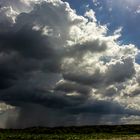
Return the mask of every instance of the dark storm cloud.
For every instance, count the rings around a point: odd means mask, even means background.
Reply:
[[[70,112],[75,114],[80,113],[90,113],[102,115],[111,114],[116,114],[121,115],[123,114],[128,115],[132,114],[135,115],[139,115],[140,113],[138,111],[129,109],[124,109],[123,106],[122,106],[119,104],[114,102],[108,101],[102,101],[94,100],[94,102],[92,101],[91,103],[90,101],[80,106],[70,109],[72,111]]]
[[[91,89],[89,89],[91,88],[84,85],[82,85],[75,83],[67,81],[66,82],[62,82],[58,83],[55,89],[55,90],[67,92],[69,93],[70,92],[74,92],[74,91],[79,93],[83,93],[81,94],[85,95],[89,94]]]
[[[116,124],[120,123],[119,119],[123,116],[127,116],[136,115],[140,115],[140,113],[137,111],[126,109],[123,108],[123,107],[116,103],[103,101],[94,101],[94,103],[76,106],[70,106],[67,108],[61,108],[61,112],[57,107],[52,109],[48,108],[48,106],[44,106],[37,104],[31,103],[22,103],[20,107],[17,111],[19,115],[17,119],[11,122],[10,115],[6,125],[6,126],[12,128],[24,128],[36,125],[41,126],[52,126],[50,127],[59,126],[79,125],[104,124],[108,124],[107,121],[111,124]]]
[[[22,104],[22,107],[18,108],[17,112],[19,113],[18,118],[16,120],[10,121],[13,119],[9,114],[9,118],[6,124],[7,127],[10,128],[24,128],[38,125],[39,126],[48,126],[52,127],[57,126],[61,126],[76,125],[77,123],[77,117],[74,115],[69,115],[69,114],[59,110],[51,109],[48,108],[37,104],[33,104],[29,103],[31,104]],[[16,112],[9,112],[12,113],[16,113]]]
[[[37,70],[44,70],[53,72],[59,71],[59,60],[60,58],[58,53],[51,48],[49,43],[48,41],[46,45],[46,40],[44,41],[43,37],[41,37],[40,33],[25,28],[15,33],[10,34],[12,33],[1,34],[0,37],[0,43],[1,41],[0,47],[0,51],[2,55],[1,57],[0,66],[1,64],[0,70],[1,82],[4,84],[2,88],[7,87],[5,84],[9,85],[9,82],[13,81],[14,79],[18,79],[18,77],[25,74],[25,73]]]
[[[17,32],[12,32],[14,33],[8,32],[9,33],[0,34],[0,39],[1,45],[0,49],[4,52],[13,51],[20,53],[18,54],[24,57],[24,58],[43,59],[43,58],[52,56],[54,51],[53,50],[50,46],[49,42],[48,42],[44,39],[43,38],[38,32],[34,31],[29,27],[24,27]],[[44,44],[47,42],[49,44]]]
[[[33,71],[37,71],[38,70],[55,72],[59,71],[60,67],[59,60],[60,62],[61,56],[61,51],[56,51],[52,46],[51,42],[49,41],[49,37],[43,36],[40,31],[36,31],[32,30],[32,26],[28,24],[29,25],[24,25],[20,28],[18,30],[18,24],[22,23],[20,20],[20,16],[19,19],[17,17],[17,24],[15,24],[6,31],[1,31],[0,34],[0,51],[1,55],[0,66],[1,64],[0,70],[1,86],[0,84],[1,89],[7,88],[7,87],[11,86],[14,82],[16,80],[20,77],[26,73]]]
[[[89,75],[76,73],[64,73],[63,75],[64,79],[77,82],[78,83],[88,85],[93,85],[98,86],[99,83],[103,81],[101,80],[103,80],[101,74],[100,76],[99,71],[96,71],[98,72],[93,75]]]
[[[52,86],[55,82],[50,86],[47,86],[48,83],[59,77],[57,73],[60,68],[60,61],[62,54],[61,47],[60,49],[57,43],[64,41],[55,39],[56,42],[50,41],[53,37],[42,35],[42,31],[36,31],[32,29],[35,22],[40,22],[46,25],[55,26],[52,24],[57,23],[55,29],[58,33],[57,29],[61,31],[62,37],[65,30],[63,33],[64,25],[67,23],[62,23],[58,16],[56,12],[52,10],[56,10],[54,6],[50,3],[49,7],[46,2],[42,4],[37,6],[30,14],[20,14],[17,18],[15,24],[6,31],[0,31],[0,47],[1,57],[0,66],[1,64],[0,71],[0,75],[1,83],[0,87],[1,89],[0,100],[5,102],[14,106],[22,106],[23,103],[30,103],[41,104],[47,107],[54,108],[63,108],[64,106],[68,106],[75,105],[76,101],[72,100],[65,96],[63,92],[56,91],[52,92],[49,90],[53,90]],[[34,79],[34,76],[31,74],[37,71],[40,71],[40,73],[46,73],[43,75],[50,75],[56,72],[55,76],[51,76],[51,79],[47,77],[46,78],[42,77],[37,74]],[[48,6],[47,12],[49,12],[48,16],[49,20],[43,18],[37,17],[37,13],[42,14],[46,8]],[[58,7],[59,12],[63,12],[65,8]],[[44,91],[42,88],[43,85],[46,89]],[[65,17],[67,18],[67,12]],[[42,79],[45,79],[42,83]],[[55,16],[56,18],[51,19]],[[59,24],[58,20],[60,22],[60,26]]]
[[[66,96],[64,92],[56,91],[43,91],[38,89],[34,87],[25,88],[21,87],[18,87],[18,89],[13,89],[13,92],[11,88],[10,91],[2,92],[1,95],[0,100],[4,101],[5,102],[14,106],[22,106],[22,104],[28,103],[39,104],[53,109],[54,108],[59,109],[63,109],[69,107],[75,106],[80,104],[84,102],[86,100],[80,96],[78,97],[70,97]]]

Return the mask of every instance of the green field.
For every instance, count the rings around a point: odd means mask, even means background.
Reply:
[[[122,126],[93,126],[75,127],[66,127],[48,128],[38,127],[23,129],[1,129],[0,132],[0,140],[97,140],[95,139],[106,140],[108,139],[113,140],[140,140],[140,126],[138,125],[126,125]]]

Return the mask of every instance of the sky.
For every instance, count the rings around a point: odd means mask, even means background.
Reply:
[[[140,46],[140,42],[139,38],[140,34],[140,30],[139,26],[140,20],[140,1],[138,0],[117,0],[117,2],[114,0],[78,0],[74,1],[70,0],[64,0],[67,1],[71,6],[71,7],[77,11],[77,14],[82,15],[84,14],[86,10],[92,9],[94,10],[96,14],[96,18],[97,18],[99,23],[103,25],[105,24],[108,25],[108,33],[112,34],[114,30],[120,27],[122,28],[122,31],[120,40],[125,44],[132,43],[136,45],[138,47]]]
[[[34,126],[47,126],[51,127],[60,126],[102,125],[103,124],[111,125],[116,124],[140,124],[140,42],[139,38],[140,34],[140,30],[139,26],[140,20],[140,0],[81,0],[7,0],[1,0],[0,3],[0,128],[24,128]]]

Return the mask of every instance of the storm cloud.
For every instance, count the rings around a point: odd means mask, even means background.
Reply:
[[[75,10],[71,9],[68,3],[57,0],[38,0],[34,1],[30,0],[26,1],[22,0],[18,1],[14,0],[10,1],[1,1],[0,14],[0,92],[1,109],[1,119],[5,121],[0,122],[0,127],[10,127],[17,128],[33,126],[55,126],[105,124],[111,124],[126,123],[127,117],[140,115],[139,91],[140,77],[139,79],[140,68],[139,64],[135,61],[139,51],[133,44],[121,45],[117,40],[121,33],[115,33],[109,36],[107,34],[107,29],[106,25],[100,25],[97,21],[93,10],[89,11],[83,17],[76,14]],[[125,118],[124,123],[122,118]]]

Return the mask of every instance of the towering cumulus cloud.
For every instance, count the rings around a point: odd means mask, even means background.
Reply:
[[[98,24],[94,11],[90,10],[86,12],[84,16],[77,15],[75,11],[70,8],[69,4],[60,0],[1,0],[0,5],[0,103],[0,127],[5,127],[20,128],[32,126],[55,126],[105,124],[114,124],[135,123],[140,123],[140,85],[140,66],[135,61],[135,60],[140,51],[132,44],[126,45],[121,45],[117,40],[121,34],[119,31],[115,31],[113,35],[107,36],[107,26]]]

